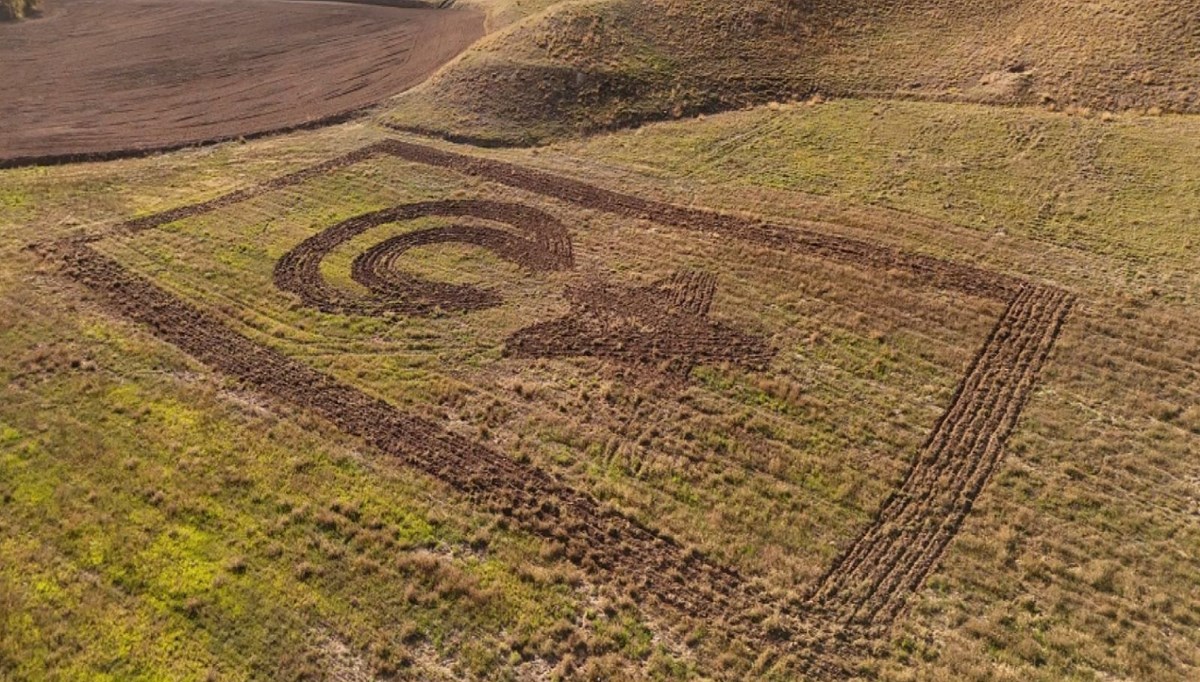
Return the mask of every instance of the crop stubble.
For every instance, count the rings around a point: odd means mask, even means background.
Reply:
[[[631,196],[516,165],[389,139],[251,188],[42,247],[43,253],[60,264],[65,275],[96,293],[104,304],[211,367],[283,403],[311,411],[409,467],[440,480],[485,509],[508,516],[528,530],[563,545],[567,557],[601,581],[637,591],[658,608],[728,624],[731,633],[793,660],[796,669],[814,678],[839,678],[903,612],[905,602],[935,567],[1002,458],[1004,445],[1033,389],[1075,299],[1064,290],[855,239]],[[410,414],[237,333],[216,318],[128,270],[90,245],[98,239],[146,230],[302,182],[379,155],[444,168],[599,211],[683,229],[712,232],[766,246],[908,276],[913,283],[1006,302],[1008,306],[973,359],[950,404],[923,445],[900,487],[884,502],[873,521],[850,543],[801,601],[787,607],[773,591],[564,484],[556,476]],[[387,261],[415,244],[455,240],[484,245],[529,270],[569,267],[572,261],[568,234],[552,217],[536,209],[498,202],[459,200],[406,205],[350,219],[305,241],[278,263],[276,284],[323,311],[370,313],[391,310],[421,314],[436,306],[464,309],[496,303],[485,291],[420,281],[391,272]],[[709,328],[713,348],[736,341],[746,354],[730,359],[752,367],[765,367],[771,350],[729,328],[704,321],[716,284],[711,274],[686,272],[642,288],[618,293],[601,287],[575,293],[582,309],[624,296],[646,308]],[[354,278],[372,290],[368,298],[347,299],[322,281],[317,267],[327,250],[374,226],[424,215],[479,217],[515,226],[523,235],[476,225],[456,225],[399,236],[368,250],[353,264]],[[510,353],[536,355],[562,350],[562,334],[540,334],[537,324],[510,337]],[[619,359],[600,342],[590,347],[597,355]],[[684,368],[711,358],[700,353],[685,357]],[[747,615],[764,611],[775,615],[769,620]],[[570,317],[555,323],[570,330]],[[691,330],[692,344],[704,333]]]

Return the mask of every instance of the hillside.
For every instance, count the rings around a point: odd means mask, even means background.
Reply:
[[[1200,679],[1200,114],[1195,0],[1179,4],[1012,0],[981,7],[963,1],[435,0],[56,0],[42,19],[1,25],[0,139],[0,679],[411,682],[851,682],[1193,682]]]
[[[513,142],[526,142],[578,132],[632,125],[643,121],[691,115],[813,95],[927,99],[1104,111],[1194,112],[1199,110],[1200,2],[1016,0],[994,3],[941,0],[874,1],[864,2],[756,0],[717,4],[695,0],[602,0],[562,3],[482,42],[425,87],[402,98],[389,120],[401,126]]]
[[[1189,117],[1088,120],[1046,112],[935,103],[844,102],[732,113],[536,149],[481,152],[357,125],[127,162],[3,171],[0,224],[9,236],[0,296],[13,321],[0,338],[6,388],[0,407],[0,614],[0,675],[158,677],[357,679],[811,679],[1192,680],[1199,666],[1198,410],[1197,123]],[[1073,299],[1073,309],[1045,305],[1040,336],[1004,332],[1013,284]],[[944,479],[929,475],[923,444],[942,434],[956,445]],[[907,498],[927,500],[922,523],[889,526],[884,511]],[[871,630],[825,617],[886,606],[884,625]],[[863,545],[896,550],[851,572],[838,557]],[[897,561],[908,577],[864,601]],[[985,366],[995,389],[955,391]],[[1040,363],[991,341],[1008,338],[1042,353]],[[555,239],[493,241],[503,227]],[[1016,385],[1023,393],[992,408],[988,397]],[[983,405],[954,417],[959,394]],[[403,306],[413,292],[442,306]]]

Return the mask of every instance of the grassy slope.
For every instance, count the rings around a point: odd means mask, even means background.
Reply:
[[[0,343],[5,388],[0,401],[0,545],[0,613],[0,678],[203,679],[321,678],[332,673],[398,673],[405,679],[451,679],[502,669],[534,675],[542,664],[521,662],[564,653],[582,639],[607,648],[642,667],[688,670],[651,643],[631,604],[611,604],[580,585],[578,572],[518,534],[453,502],[437,485],[374,464],[348,442],[300,415],[264,410],[254,397],[239,393],[133,326],[111,319],[39,275],[36,258],[21,245],[83,226],[192,201],[312,162],[334,150],[357,146],[363,138],[342,128],[336,132],[144,161],[5,173],[2,195],[5,269],[0,290],[7,316]],[[627,665],[618,660],[606,668],[614,675]]]
[[[573,636],[610,653],[595,664],[612,676],[688,677],[724,664],[735,677],[755,652],[717,651],[703,643],[695,661],[627,603],[606,614],[571,569],[530,539],[474,514],[428,484],[371,464],[348,443],[298,415],[265,410],[149,336],[77,302],[20,247],[33,239],[203,198],[356,146],[373,133],[343,126],[319,133],[138,161],[4,172],[0,208],[5,260],[0,295],[13,320],[0,337],[6,387],[0,405],[0,499],[4,499],[0,560],[0,670],[15,675],[199,676],[210,668],[231,678],[352,668],[405,671],[415,678],[500,670],[531,673]],[[1109,123],[1058,114],[933,104],[845,101],[814,107],[761,109],[528,151],[495,154],[642,193],[730,208],[873,227],[873,238],[1064,284],[1083,300],[1009,449],[1005,465],[875,668],[886,678],[1187,679],[1196,674],[1200,607],[1196,500],[1200,495],[1197,347],[1200,124],[1189,118],[1124,118]],[[412,191],[402,166],[382,167],[352,183],[372,188],[354,194],[344,178],[306,190],[321,200],[293,205],[279,222],[193,221],[118,251],[121,257],[190,295],[258,297],[262,263],[236,260],[239,232],[269,226],[263,249],[277,249],[339,212]],[[711,523],[678,504],[653,506],[674,465],[659,461],[643,481],[594,476],[586,447],[551,433],[544,448],[531,438],[525,454],[675,530]],[[555,387],[573,378],[561,367],[536,370],[527,381],[553,409],[517,421],[535,426],[560,404],[578,406],[587,394]],[[662,253],[663,245],[579,215],[581,254],[603,253],[609,232],[636,252]],[[420,401],[439,385],[342,363],[334,371]],[[829,350],[833,366],[852,366],[871,324],[848,316]],[[823,559],[788,547],[795,537],[772,549],[805,577]],[[458,420],[483,419],[470,389],[448,407]],[[898,217],[891,226],[863,204],[918,213],[947,223]],[[851,311],[878,305],[835,290],[824,293]],[[425,264],[436,272],[453,272],[460,254],[444,253]],[[315,363],[329,362],[284,335],[277,343]],[[225,278],[190,277],[189,270],[223,264]],[[881,382],[862,386],[866,403],[888,397]],[[768,573],[769,553],[745,563],[746,570]],[[280,311],[251,307],[250,328]],[[722,502],[735,518],[754,496]],[[898,476],[900,463],[882,463],[877,476]],[[707,530],[690,539],[699,542],[725,542]],[[833,472],[851,452],[833,451]],[[764,551],[770,535],[748,535]],[[330,319],[317,328],[344,334]]]
[[[910,0],[906,3],[758,0],[716,5],[698,0],[592,0],[563,2],[484,41],[424,87],[403,97],[389,119],[395,123],[447,133],[519,142],[538,141],[574,133],[807,96],[812,93],[1039,105],[1116,111],[1156,109],[1195,112],[1200,104],[1195,86],[1200,63],[1191,47],[1200,36],[1197,0],[1180,3],[1155,0],[1078,3],[1055,0],[1019,0],[985,4],[955,0]]]
[[[943,105],[859,101],[777,111],[762,110],[646,129],[639,133],[564,145],[563,155],[632,166],[662,186],[702,184],[711,202],[754,199],[768,206],[786,205],[790,191],[807,190],[834,198],[833,205],[878,204],[969,226],[970,239],[950,232],[944,241],[918,243],[917,248],[971,256],[993,267],[1057,281],[1078,291],[1083,300],[1011,447],[1007,462],[895,640],[894,659],[879,666],[885,677],[900,679],[1124,679],[1188,679],[1196,674],[1200,609],[1200,539],[1195,522],[1200,471],[1194,454],[1200,446],[1200,346],[1195,312],[1200,300],[1200,221],[1197,120],[1130,118],[1108,123],[1055,114]]]
[[[573,236],[576,271],[548,277],[525,277],[506,263],[454,249],[428,249],[404,259],[404,266],[452,282],[465,273],[502,294],[512,304],[480,313],[393,322],[335,315],[314,315],[274,289],[270,271],[279,256],[310,233],[314,213],[324,224],[386,206],[451,194],[539,204],[543,200],[506,189],[476,187],[456,176],[406,164],[382,161],[306,184],[304,203],[270,197],[107,247],[122,260],[194,298],[235,303],[247,328],[287,351],[441,422],[453,423],[550,470],[748,572],[771,576],[784,586],[810,582],[831,559],[836,540],[858,525],[886,492],[880,482],[892,479],[952,389],[956,373],[998,313],[996,306],[907,293],[871,277],[804,260],[790,261],[755,250],[731,250],[715,239],[645,232],[632,225],[555,205],[550,207],[567,225],[587,225]],[[562,290],[597,278],[625,284],[647,283],[688,267],[722,274],[715,314],[738,329],[757,330],[781,350],[770,379],[720,367],[699,370],[697,386],[684,389],[628,381],[587,362],[533,362],[500,358],[504,338],[524,326],[566,313]],[[411,226],[374,231],[340,248],[324,264],[329,277],[348,289],[349,259],[394,231]],[[945,330],[923,330],[901,306],[927,311],[920,321],[952,320]],[[863,305],[882,289],[887,304]],[[248,232],[258,235],[253,249],[244,242]],[[728,511],[713,519],[711,511],[724,505]]]

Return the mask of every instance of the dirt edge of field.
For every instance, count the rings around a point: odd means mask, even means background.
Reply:
[[[17,94],[0,102],[0,117],[11,132],[0,144],[0,169],[136,158],[193,148],[320,128],[354,120],[430,77],[484,34],[485,13],[477,8],[404,1],[338,0],[331,10],[309,2],[257,0],[246,5],[228,0],[195,17],[195,8],[172,8],[165,35],[157,32],[144,16],[153,6],[125,18],[117,7],[109,11],[92,0],[53,11],[35,25],[7,26],[5,40],[0,42],[0,61],[12,60],[13,67],[0,73],[0,88]],[[226,48],[238,31],[245,32],[246,55],[234,52],[234,69],[215,43]],[[199,21],[202,38],[169,35]],[[254,39],[290,28],[287,39],[266,44]],[[366,27],[370,34],[346,48],[355,31]],[[305,28],[320,27],[328,14],[329,24],[309,38]],[[271,6],[286,3],[304,7],[299,11]],[[305,41],[317,43],[313,50],[305,49]],[[245,89],[263,79],[261,88]],[[195,45],[181,52],[179,45]]]
[[[316,412],[344,432],[360,438],[400,463],[438,479],[491,512],[506,515],[534,533],[566,546],[566,556],[600,581],[637,594],[653,606],[700,619],[720,618],[734,635],[770,653],[759,662],[765,667],[787,660],[791,668],[817,679],[844,679],[903,613],[907,599],[935,568],[1003,456],[1003,448],[1034,388],[1075,299],[1065,291],[860,241],[759,223],[740,217],[649,201],[527,168],[389,140],[280,178],[209,201],[125,222],[115,229],[35,247],[70,279],[98,296],[103,306],[137,323],[214,369],[283,404]],[[716,230],[733,237],[891,272],[902,269],[917,283],[1005,301],[1009,305],[973,359],[950,404],[913,463],[898,491],[886,500],[873,522],[848,546],[801,603],[783,601],[762,586],[562,483],[552,474],[447,431],[246,338],[196,306],[179,299],[91,247],[99,239],[146,230],[300,182],[382,154],[453,170],[598,210],[685,229]],[[705,278],[688,275],[685,284],[698,291],[683,297],[681,305],[703,309]],[[765,620],[747,614],[765,611],[776,615]]]

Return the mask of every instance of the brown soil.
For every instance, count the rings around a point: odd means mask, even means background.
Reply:
[[[600,580],[676,614],[722,623],[731,636],[747,637],[764,653],[764,666],[786,654],[794,669],[814,679],[849,677],[854,660],[875,644],[937,564],[1001,460],[1005,444],[1033,390],[1072,305],[1074,297],[1061,290],[860,241],[766,224],[755,220],[650,201],[525,168],[394,141],[382,143],[268,183],[201,204],[130,221],[107,235],[143,230],[239,201],[383,153],[444,167],[601,210],[682,228],[722,232],[732,237],[849,262],[871,270],[905,274],[917,283],[1010,302],[974,359],[951,402],[903,480],[872,522],[801,601],[787,601],[702,555],[610,509],[585,492],[570,488],[552,475],[406,412],[240,335],[209,314],[136,275],[88,245],[105,234],[55,243],[45,251],[69,276],[99,296],[102,303],[213,368],[284,404],[312,411],[399,462],[438,479],[489,510],[509,516],[525,528],[563,546],[566,556]],[[676,317],[705,318],[716,285],[710,274],[684,273],[642,289],[613,293],[609,303],[631,297]],[[461,215],[510,205],[466,208],[470,201],[419,205]],[[283,267],[285,282],[312,268]],[[582,305],[602,305],[600,287]],[[420,214],[410,206],[390,210],[404,216]],[[541,212],[532,212],[506,222],[517,225]],[[536,239],[548,233],[542,228],[527,230]],[[318,264],[322,246],[311,251]],[[765,349],[752,360],[766,360]]]
[[[280,259],[275,269],[275,282],[280,289],[297,294],[303,303],[326,312],[377,315],[385,313],[429,314],[438,310],[471,311],[499,305],[498,294],[470,286],[431,282],[407,275],[394,264],[395,259],[414,247],[456,242],[480,246],[511,262],[531,271],[547,271],[568,268],[573,264],[570,239],[564,226],[551,216],[540,210],[515,204],[480,200],[452,200],[409,204],[358,216],[342,222],[306,240]],[[409,232],[384,241],[363,252],[353,261],[351,278],[372,292],[369,297],[354,297],[327,284],[319,272],[320,264],[336,247],[376,226],[420,218],[425,216],[466,217],[490,220],[517,228],[524,236],[491,227],[460,225]]]
[[[409,249],[452,242],[475,245],[534,273],[572,268],[572,244],[566,228],[555,218],[536,208],[509,203],[483,200],[445,200],[402,205],[350,218],[303,241],[279,260],[273,273],[277,288],[297,295],[302,304],[329,313],[377,316],[392,313],[428,316],[443,311],[467,312],[493,307],[503,302],[497,293],[471,286],[428,281],[406,274],[396,261]],[[764,370],[772,354],[764,342],[707,319],[717,280],[711,273],[685,272],[646,287],[626,289],[600,283],[567,292],[576,307],[570,316],[522,329],[507,340],[506,354],[518,357],[593,356],[663,370],[667,375],[684,379],[696,364],[726,362]],[[321,262],[339,246],[377,227],[431,216],[486,220],[515,230],[479,225],[456,224],[404,233],[373,245],[356,256],[350,270],[351,278],[370,292],[365,296],[346,292],[326,282],[320,271]]]
[[[51,14],[40,20],[4,27],[0,43],[0,119],[6,132],[0,138],[0,166],[120,157],[333,122],[419,83],[483,34],[483,13],[466,10],[271,0],[213,0],[201,3],[160,0],[60,0]]]
[[[703,272],[681,272],[663,281],[644,287],[625,289],[606,284],[598,284],[568,292],[575,306],[571,314],[560,319],[533,325],[514,334],[506,341],[506,354],[516,357],[555,357],[592,356],[662,371],[669,376],[685,378],[696,364],[727,363],[763,371],[774,354],[764,341],[707,318],[716,287],[716,276]]]

